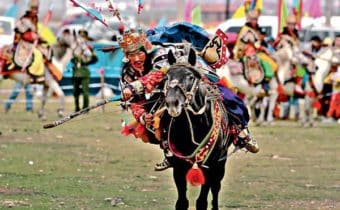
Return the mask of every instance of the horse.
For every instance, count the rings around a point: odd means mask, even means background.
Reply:
[[[311,61],[305,56],[291,37],[285,35],[279,42],[276,47],[276,51],[274,52],[273,57],[278,64],[279,67],[277,73],[276,72],[277,83],[280,88],[280,90],[284,94],[288,96],[293,96],[296,86],[295,82],[293,78],[292,69],[292,64],[297,65],[301,63],[307,63]],[[299,110],[295,106],[295,114],[298,113],[300,114]]]
[[[203,77],[195,65],[196,61],[196,55],[194,51],[190,50],[187,62],[176,63],[176,59],[171,50],[168,55],[168,59],[170,66],[166,75],[163,93],[164,91],[165,111],[161,119],[163,144],[168,145],[169,150],[174,154],[172,159],[173,167],[173,176],[177,189],[178,196],[175,207],[179,210],[189,209],[189,202],[186,196],[187,188],[187,182],[198,185],[202,184],[200,194],[196,202],[196,209],[207,209],[208,204],[207,199],[210,189],[212,193],[212,209],[218,209],[218,195],[221,188],[221,182],[225,173],[225,166],[227,159],[228,148],[232,142],[229,127],[228,115],[221,100],[219,91],[216,87],[203,80]]]
[[[308,70],[309,81],[306,84],[304,90],[305,93],[303,98],[303,102],[299,104],[301,109],[299,118],[301,121],[302,126],[308,126],[306,125],[314,126],[314,120],[313,114],[317,112],[314,110],[313,103],[318,101],[321,93],[322,93],[325,79],[328,76],[331,69],[332,65],[338,65],[340,62],[340,57],[338,53],[333,47],[329,46],[321,49],[316,55],[312,56],[311,60],[312,60],[313,64]]]
[[[41,100],[41,107],[38,113],[38,117],[44,120],[46,119],[45,111],[45,107],[47,100],[48,96],[55,93],[59,99],[59,108],[57,109],[57,113],[59,117],[63,117],[64,103],[65,105],[64,93],[59,84],[56,78],[56,73],[60,80],[63,72],[66,67],[67,63],[71,60],[72,56],[72,51],[69,46],[73,43],[72,37],[71,37],[67,39],[63,39],[64,43],[68,43],[68,45],[60,45],[60,43],[55,44],[50,48],[38,48],[46,57],[50,57],[51,61],[49,65],[48,64],[44,65],[44,82],[42,83],[43,87],[43,92]],[[23,84],[27,84],[31,83],[31,78],[29,74],[24,71],[15,70],[12,72],[8,72],[5,78],[14,80]],[[54,68],[54,72],[51,71],[53,67]],[[9,45],[6,49],[10,49]],[[6,52],[9,54],[11,52]]]

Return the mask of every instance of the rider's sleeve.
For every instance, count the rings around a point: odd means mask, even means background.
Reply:
[[[152,71],[146,75],[141,77],[137,80],[129,84],[129,85],[135,94],[149,93],[153,91],[163,80],[165,75],[165,72],[160,70],[154,70],[156,71]]]
[[[130,107],[133,115],[135,119],[139,122],[143,124],[145,124],[143,119],[143,115],[147,113],[147,112],[142,103],[132,103]]]

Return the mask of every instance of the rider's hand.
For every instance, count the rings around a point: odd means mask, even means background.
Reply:
[[[154,120],[154,118],[152,114],[149,113],[144,116],[145,125],[148,125],[149,126],[153,124]]]
[[[124,101],[125,101],[129,100],[132,96],[133,94],[130,88],[125,88],[124,90],[123,88],[122,95]]]

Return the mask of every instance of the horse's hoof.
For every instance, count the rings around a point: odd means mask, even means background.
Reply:
[[[316,128],[317,127],[316,124],[317,123],[311,122],[310,125],[311,128]]]
[[[259,126],[258,127],[262,126],[264,122],[261,120],[255,122],[255,126]]]
[[[63,109],[58,109],[57,112],[57,114],[59,118],[63,118],[64,116],[64,114]]]
[[[47,117],[45,115],[41,117],[42,122],[43,121],[47,121]]]
[[[47,119],[47,118],[44,112],[40,110],[38,113],[38,118],[42,120],[42,121],[46,121]]]

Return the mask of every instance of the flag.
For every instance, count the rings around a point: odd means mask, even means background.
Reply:
[[[240,5],[236,11],[234,13],[232,17],[232,18],[236,19],[243,18],[247,15],[245,14],[251,10],[257,10],[261,13],[263,6],[263,0],[251,0],[249,3],[249,0],[245,0],[244,4]]]
[[[251,0],[250,6],[250,10],[254,10],[255,9],[257,0]]]
[[[301,29],[301,22],[303,14],[303,0],[293,0],[293,14],[296,16],[297,20],[298,28]]]
[[[312,4],[310,6],[309,11],[308,13],[310,17],[317,18],[322,16],[321,4],[320,0],[314,0]]]
[[[286,20],[288,15],[288,11],[286,1],[284,0],[279,0],[278,9],[278,16],[279,32],[280,34],[283,30],[283,29],[286,25]]]
[[[191,0],[187,0],[186,2],[184,14],[184,21],[189,22],[191,22],[191,14],[193,7],[193,1]]]
[[[237,10],[235,12],[232,17],[234,19],[244,18],[245,16],[245,9],[244,5],[240,5],[242,6],[239,6]]]
[[[257,0],[256,2],[255,9],[259,11],[261,14],[261,12],[263,8],[263,0]]]
[[[49,23],[52,17],[53,5],[52,3],[49,9],[43,18],[43,24],[46,25]]]
[[[107,27],[108,27],[108,25],[105,20],[103,15],[98,11],[95,9],[90,7],[83,3],[78,0],[70,0],[70,2],[72,2],[74,6],[76,6],[82,8],[84,10],[91,16],[102,23],[104,25]]]
[[[142,0],[139,0],[138,3],[138,13],[137,11],[138,15],[140,15],[143,8],[144,7],[143,4]]]
[[[195,7],[192,11],[192,24],[199,25],[203,24],[202,23],[201,12],[201,8],[199,5]]]

